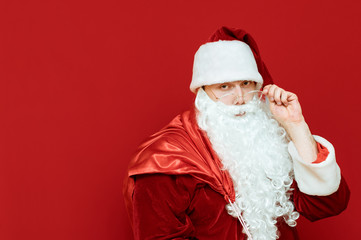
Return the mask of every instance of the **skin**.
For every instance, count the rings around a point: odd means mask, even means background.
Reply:
[[[256,87],[256,83],[252,81],[233,81],[235,82],[230,82],[210,85],[204,86],[204,90],[210,98],[214,101],[220,101],[227,105],[241,105],[247,102],[251,99],[251,96],[246,93],[257,89]],[[235,102],[230,101],[230,99],[224,98],[226,99],[222,98],[218,99],[217,96],[221,96],[230,92],[231,91],[237,95],[238,97]]]
[[[317,159],[317,145],[303,116],[301,107],[296,94],[285,90],[273,84],[264,87],[262,93],[268,97],[270,103],[269,106],[274,118],[284,127],[294,144],[299,154],[304,161],[308,163],[311,163]],[[249,91],[256,90],[256,83],[251,81],[235,81],[233,82],[204,86],[204,89],[208,96],[214,101],[221,101],[227,105],[239,105],[244,104],[250,100],[243,96]],[[222,98],[217,98],[214,93],[222,94],[222,92],[228,92],[231,90],[239,96],[235,102],[227,101]]]

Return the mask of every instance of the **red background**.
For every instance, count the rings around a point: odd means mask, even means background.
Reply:
[[[360,197],[360,171],[359,150],[361,130],[360,125],[360,45],[361,5],[359,1],[343,0],[265,1],[207,1],[203,0],[117,1],[113,0],[93,1],[22,1],[2,1],[0,8],[0,239],[6,240],[35,239],[39,240],[58,239],[132,239],[130,226],[126,215],[121,189],[127,163],[138,144],[149,135],[162,127],[177,114],[189,108],[194,96],[188,89],[191,78],[194,53],[213,31],[223,25],[245,28],[257,40],[262,56],[275,80],[280,86],[298,94],[307,120],[313,133],[323,136],[334,144],[338,161],[353,193],[348,209],[339,216],[312,223],[303,219],[298,222],[302,239],[358,239],[361,208],[357,202]]]

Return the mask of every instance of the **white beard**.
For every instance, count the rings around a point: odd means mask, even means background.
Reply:
[[[290,194],[290,189],[293,179],[293,165],[287,149],[288,140],[286,132],[271,115],[266,104],[258,100],[253,100],[246,104],[237,106],[228,106],[220,102],[215,102],[210,99],[203,89],[199,89],[195,102],[196,107],[199,111],[197,118],[198,126],[207,133],[213,148],[221,160],[225,171],[229,172],[234,184],[236,195],[235,203],[242,212],[243,217],[253,238],[257,240],[277,239],[279,235],[276,225],[278,217],[282,217],[288,225],[294,227],[299,214],[294,211],[293,203],[289,200]],[[226,208],[230,215],[237,217],[237,215],[228,204]],[[234,116],[242,112],[243,116]]]

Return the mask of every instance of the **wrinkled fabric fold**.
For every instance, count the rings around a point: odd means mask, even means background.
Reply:
[[[245,239],[241,226],[237,219],[229,215],[225,208],[228,197],[234,202],[235,194],[232,181],[227,171],[222,171],[222,163],[213,150],[205,133],[199,129],[196,119],[196,108],[177,116],[164,128],[150,137],[139,147],[131,161],[124,184],[124,194],[128,212],[136,239],[160,239],[235,239],[240,240]],[[346,208],[349,200],[350,194],[346,181],[342,178],[339,188],[336,192],[328,196],[311,196],[300,191],[296,181],[293,182],[291,195],[296,211],[310,220],[314,221],[339,214]],[[299,240],[296,228],[288,226],[280,217],[277,224],[282,240]],[[328,155],[328,151],[318,144],[319,153],[315,165],[322,163]]]
[[[248,238],[242,233],[242,227],[237,219],[229,215],[225,209],[226,202],[222,196],[200,180],[195,179],[188,175],[179,175],[150,174],[136,176],[134,194],[133,198],[134,216],[132,220],[135,240],[148,239],[187,239],[210,240],[228,239],[233,240],[243,240]],[[349,198],[349,191],[346,183],[343,178],[337,192],[329,196],[311,196],[303,193],[299,190],[296,181],[292,186],[293,190],[292,199],[298,212],[308,219],[312,221],[336,215],[343,211],[347,206]],[[297,228],[288,226],[282,218],[279,218],[277,225],[280,235],[279,240],[298,240]]]
[[[124,184],[124,188],[125,202],[128,209],[129,216],[132,220],[132,195],[134,191],[134,176],[141,174],[148,174],[157,173],[173,175],[180,175],[187,174],[208,184],[214,190],[222,195],[226,199],[231,199],[232,203],[235,198],[235,194],[232,180],[227,171],[223,171],[221,162],[217,155],[213,150],[209,141],[205,133],[199,129],[196,120],[196,110],[194,106],[192,109],[181,114],[174,118],[168,125],[145,141],[137,150],[129,165],[128,172]]]

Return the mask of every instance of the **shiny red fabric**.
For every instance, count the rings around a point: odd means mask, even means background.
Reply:
[[[245,239],[241,226],[237,219],[227,214],[225,207],[228,197],[233,201],[235,196],[232,181],[228,173],[220,170],[221,162],[213,150],[209,141],[204,132],[199,129],[195,119],[196,111],[193,107],[192,111],[187,111],[173,119],[165,128],[153,135],[144,143],[140,146],[130,164],[124,187],[125,200],[133,229],[135,239],[236,239],[234,240]],[[292,200],[297,211],[312,221],[339,214],[346,208],[349,198],[349,190],[343,177],[338,191],[331,195],[322,197],[308,195],[300,192],[295,181],[293,185]],[[296,228],[289,227],[280,219],[278,226],[282,240],[291,239],[298,239]],[[316,162],[321,162],[327,157],[328,151],[318,144],[319,153]]]
[[[180,175],[187,174],[207,184],[227,200],[229,199],[233,202],[235,199],[235,194],[233,184],[228,172],[220,170],[222,165],[218,157],[211,147],[211,144],[204,132],[199,129],[196,120],[196,110],[194,106],[190,111],[187,111],[173,119],[168,125],[157,133],[153,135],[139,147],[134,157],[129,164],[128,174],[124,183],[124,188],[125,202],[128,209],[129,216],[132,220],[132,195],[134,191],[134,176],[142,174],[146,174],[159,173],[173,175]]]
[[[257,64],[257,67],[259,72],[262,76],[264,83],[263,81],[263,86],[265,86],[269,84],[273,84],[273,80],[265,64],[262,59],[257,45],[256,42],[250,34],[245,31],[241,29],[234,28],[228,27],[222,26],[224,27],[219,28],[216,32],[212,34],[208,40],[209,42],[213,42],[221,40],[237,40],[241,41],[245,43],[250,47],[252,51]]]
[[[317,142],[317,146],[318,156],[316,160],[311,163],[315,164],[320,163],[326,160],[327,156],[328,156],[329,152],[324,146]]]

